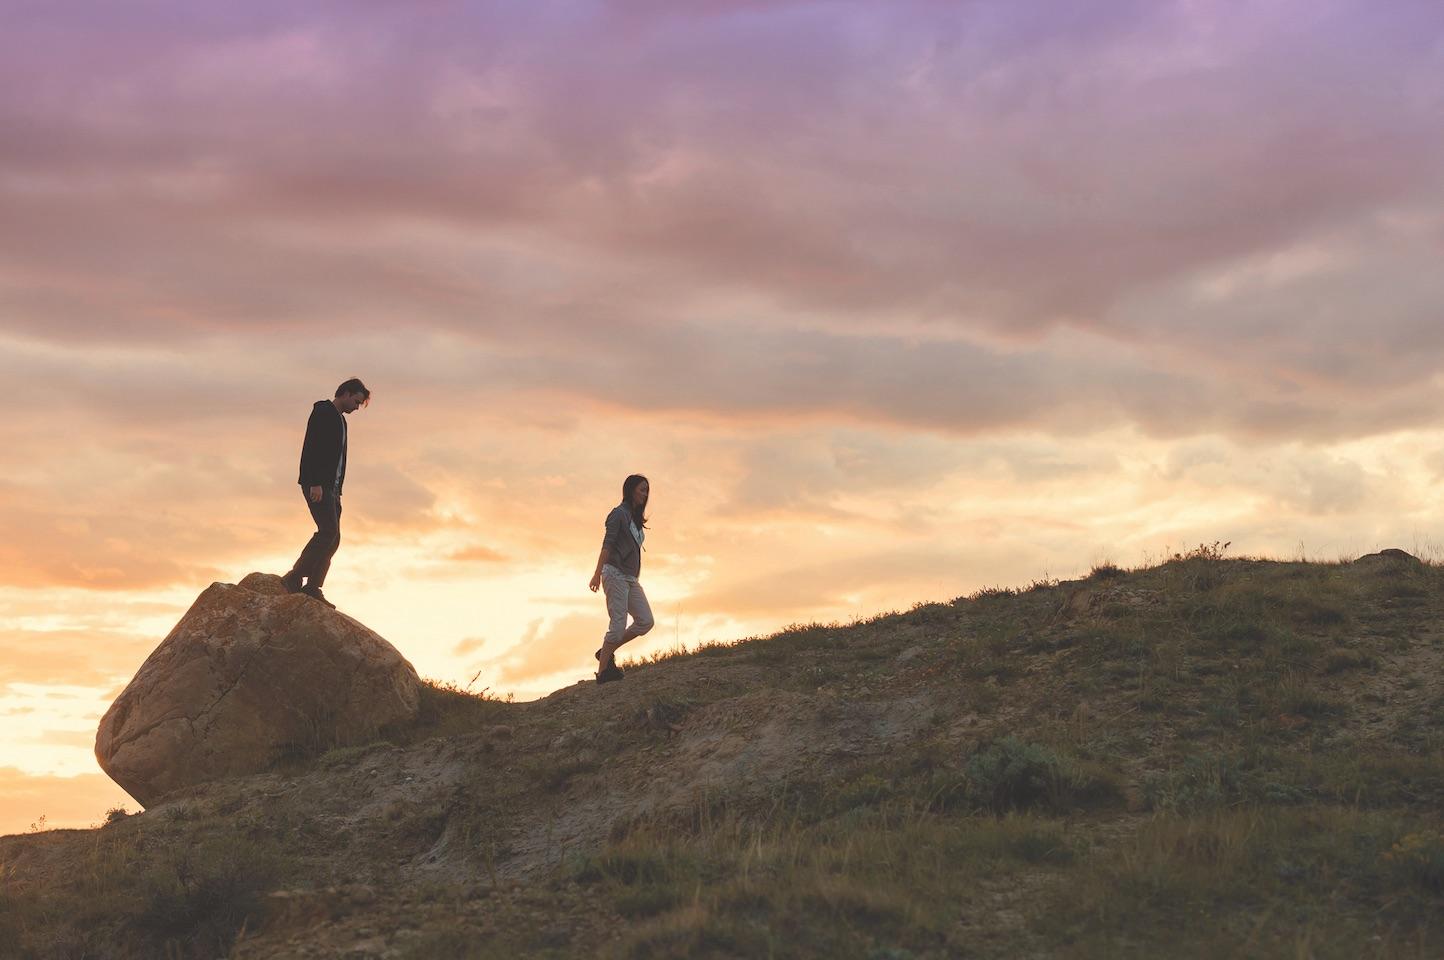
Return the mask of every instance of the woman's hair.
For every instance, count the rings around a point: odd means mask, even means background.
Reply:
[[[622,500],[632,518],[633,522],[640,528],[646,528],[645,507],[639,512],[633,505],[632,497],[635,490],[641,483],[648,482],[645,476],[637,474],[628,476],[624,481],[622,489]]]

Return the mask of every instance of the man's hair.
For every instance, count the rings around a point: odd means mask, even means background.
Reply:
[[[361,394],[363,398],[362,402],[363,406],[369,403],[370,391],[362,382],[359,378],[352,378],[343,382],[336,388],[335,397],[340,397],[347,394]]]

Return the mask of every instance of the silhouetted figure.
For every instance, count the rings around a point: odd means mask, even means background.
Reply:
[[[345,416],[369,404],[370,392],[359,379],[352,378],[337,386],[334,399],[317,401],[314,405],[308,421],[300,462],[298,482],[317,529],[291,569],[282,579],[289,591],[303,593],[333,607],[320,590],[340,541],[341,498],[347,462],[347,428]]]
[[[624,480],[621,503],[610,512],[606,520],[604,537],[595,572],[589,585],[593,593],[603,586],[610,623],[602,645],[595,655],[600,666],[596,676],[598,684],[621,679],[624,675],[615,662],[616,648],[653,629],[654,620],[647,598],[638,579],[646,525],[645,510],[649,497],[649,482],[645,476],[631,475]],[[632,619],[631,626],[626,625],[629,613]]]

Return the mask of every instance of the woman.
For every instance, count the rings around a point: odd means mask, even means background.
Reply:
[[[631,640],[647,633],[655,624],[646,596],[638,579],[646,525],[645,510],[649,496],[649,481],[642,475],[630,475],[623,483],[621,503],[610,512],[606,520],[604,537],[595,571],[589,585],[593,593],[603,586],[610,623],[601,647],[595,654],[599,664],[597,683],[622,679],[623,674],[614,661],[616,649]],[[632,619],[631,626],[626,626],[629,613]]]

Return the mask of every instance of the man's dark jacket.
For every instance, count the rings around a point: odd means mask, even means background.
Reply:
[[[334,485],[336,494],[340,497],[345,471],[344,417],[328,399],[315,402],[308,422],[299,466],[299,483],[304,488],[319,486],[328,489]]]

